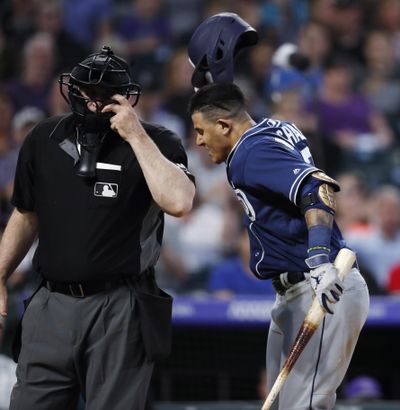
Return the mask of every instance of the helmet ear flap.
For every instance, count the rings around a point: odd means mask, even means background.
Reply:
[[[200,62],[197,66],[194,66],[194,70],[191,78],[191,82],[194,88],[198,89],[208,84],[213,82],[211,74],[209,70],[208,64],[207,61],[207,56],[203,56],[203,57]]]

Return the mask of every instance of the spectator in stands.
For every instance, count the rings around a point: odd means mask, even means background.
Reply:
[[[11,98],[16,112],[27,106],[33,106],[38,108],[47,113],[49,112],[48,99],[54,72],[55,60],[54,39],[47,33],[37,33],[28,40],[22,52],[22,70],[21,75],[6,83],[5,87]]]
[[[180,219],[169,217],[165,217],[165,229],[163,243],[163,248],[161,252],[161,262],[163,266],[158,269],[161,286],[165,286],[172,292],[181,292],[204,291],[210,270],[221,261],[224,250],[224,232],[225,227],[224,212],[220,205],[212,202],[201,202],[197,195],[191,213],[185,217]]]
[[[348,171],[339,174],[336,178],[341,188],[336,197],[337,201],[336,220],[344,235],[345,239],[349,236],[355,235],[358,237],[365,237],[367,241],[373,232],[373,228],[370,221],[371,207],[371,201],[369,195],[369,189],[366,180],[360,173]],[[365,264],[363,260],[358,260],[360,271],[367,283],[370,294],[375,295],[384,294],[385,290],[379,285],[369,266]]]
[[[199,17],[201,21],[205,19],[210,16],[223,12],[226,12],[230,10],[232,6],[232,0],[205,0],[207,1],[203,1],[202,14],[203,15]]]
[[[67,114],[70,112],[70,108],[60,92],[59,75],[56,75],[53,80],[52,83],[49,95],[49,116],[53,116]]]
[[[169,23],[173,44],[178,45],[186,45],[193,31],[193,29],[199,21],[201,14],[202,5],[204,4],[204,0],[192,0],[189,2],[186,0],[166,0],[167,6],[165,12]]]
[[[332,38],[328,29],[321,24],[315,21],[310,21],[301,27],[299,35],[298,44],[299,52],[308,58],[310,65],[307,70],[305,79],[306,81],[304,94],[305,98],[313,98],[313,95],[317,94],[322,84],[323,78],[324,63],[332,51]]]
[[[300,28],[298,42],[298,51],[308,59],[308,67],[304,66],[304,70],[298,70],[284,65],[279,67],[275,65],[269,74],[269,80],[266,85],[266,93],[272,95],[272,99],[274,103],[278,103],[283,96],[281,95],[286,92],[299,94],[299,103],[304,104],[304,100],[308,101],[312,101],[319,90],[321,86],[323,77],[323,65],[331,49],[332,41],[328,29],[321,24],[315,21],[310,21]],[[308,132],[307,127],[303,128],[299,127],[303,132]],[[315,123],[311,132],[315,133],[316,130]]]
[[[398,64],[400,61],[400,2],[397,0],[380,0],[375,2],[375,9],[372,14],[373,18],[372,24],[377,28],[384,31],[389,35],[390,41],[394,50],[395,58]]]
[[[320,22],[331,31],[333,43],[332,53],[346,60],[351,67],[356,70],[360,68],[364,62],[363,57],[363,53],[365,30],[364,22],[366,9],[365,3],[361,0],[319,0],[314,3],[312,14],[314,19]]]
[[[221,169],[217,167],[200,168],[192,158],[190,149],[188,152],[188,162],[194,167],[196,174],[200,179],[196,181],[196,194],[195,201],[192,211],[187,217],[179,219],[166,217],[163,247],[161,251],[160,265],[157,270],[160,283],[172,292],[204,292],[207,288],[207,283],[210,271],[221,262],[224,256],[231,253],[236,245],[235,240],[239,231],[239,216],[242,210],[226,181],[222,183]]]
[[[186,131],[184,121],[176,115],[169,112],[165,109],[163,104],[164,100],[163,87],[162,80],[159,75],[155,71],[160,69],[157,65],[151,70],[142,71],[137,77],[137,82],[142,86],[142,94],[140,98],[140,104],[136,109],[140,119],[144,121],[161,125],[171,130],[180,136],[184,136]]]
[[[56,60],[55,72],[59,73],[64,72],[70,72],[76,62],[83,60],[86,55],[89,54],[89,50],[74,39],[72,35],[65,31],[63,24],[63,13],[60,1],[58,0],[37,0],[37,12],[35,18],[35,31],[50,34],[54,41],[54,50],[56,54]]]
[[[259,30],[261,29],[262,21],[262,2],[255,0],[248,0],[244,2],[242,1],[235,1],[230,3],[232,3],[230,7],[227,11],[231,10],[233,12],[238,14],[242,18],[251,26]]]
[[[399,263],[395,265],[391,268],[389,272],[388,277],[386,288],[387,292],[393,294],[395,293],[398,294],[400,293],[400,261]]]
[[[26,107],[21,110],[15,113],[12,123],[12,127],[13,145],[16,151],[18,151],[25,139],[25,138],[34,126],[44,119],[46,118],[45,113],[36,107]]]
[[[35,107],[25,107],[14,115],[12,122],[12,128],[10,132],[10,141],[9,148],[0,159],[0,192],[3,202],[0,215],[2,223],[5,224],[11,214],[12,208],[10,202],[13,188],[14,176],[17,163],[18,155],[19,150],[26,136],[35,124],[46,117],[42,111]]]
[[[337,194],[337,201],[336,220],[345,237],[352,234],[363,235],[370,236],[372,227],[369,220],[371,211],[370,210],[369,188],[366,180],[360,173],[353,171],[339,173],[336,177],[341,189]]]
[[[319,142],[316,134],[317,130],[316,118],[314,114],[305,108],[301,95],[298,88],[293,87],[279,93],[279,97],[275,99],[274,103],[271,110],[271,117],[275,119],[292,122],[306,135],[309,142],[310,148],[313,153],[318,149]],[[313,154],[317,157],[320,155]]]
[[[377,282],[381,289],[385,289],[387,284],[390,269],[396,264],[400,262],[400,193],[399,189],[393,186],[383,186],[371,195],[372,199],[372,203],[371,216],[373,225],[373,229],[369,235],[356,233],[348,234],[346,239],[350,247],[354,249],[357,253],[357,257],[361,265],[367,267]]]
[[[310,10],[310,20],[316,21],[325,27],[330,30],[332,20],[334,19],[335,8],[334,5],[334,1],[330,0],[317,0],[312,3]]]
[[[10,181],[13,177],[13,168],[10,162],[9,154],[12,148],[11,141],[12,136],[11,125],[13,112],[13,108],[11,100],[8,94],[2,89],[0,89],[0,165],[0,235],[4,228],[7,220],[7,214],[6,210],[9,205],[8,201],[9,197],[8,192]]]
[[[81,46],[87,49],[93,49],[97,43],[101,42],[102,39],[109,38],[112,30],[111,26],[112,6],[111,0],[60,0],[62,4],[64,28]]]
[[[121,49],[122,53],[134,66],[136,72],[142,72],[152,68],[153,65],[163,64],[169,54],[169,48],[171,35],[167,19],[164,12],[163,3],[161,0],[130,0],[130,8],[119,20],[115,25],[115,32],[117,37],[121,43]]]
[[[308,66],[303,66],[302,70],[294,69],[290,67],[274,65],[269,75],[270,78],[267,92],[271,94],[273,103],[270,116],[285,119],[295,123],[308,138],[311,151],[316,159],[318,167],[327,169],[325,155],[318,127],[316,114],[314,109],[307,110],[307,100],[311,106],[320,89],[323,78],[323,65],[331,49],[332,43],[330,33],[326,27],[315,21],[311,21],[301,26],[298,41],[298,52],[307,58],[308,62]]]
[[[275,39],[280,43],[289,42],[293,42],[297,40],[300,27],[308,21],[309,17],[309,1],[305,0],[295,0],[287,2],[283,2],[278,0],[271,0],[273,1],[262,2],[262,7],[260,15],[262,22],[262,27],[259,29],[267,36]],[[246,2],[242,2],[243,6],[246,7]]]
[[[366,41],[364,49],[365,63],[362,84],[362,91],[374,109],[380,112],[385,116],[396,135],[400,138],[400,123],[398,118],[398,114],[400,110],[400,83],[399,85],[400,73],[399,66],[395,60],[394,48],[388,33],[384,31],[379,31],[375,30],[368,33],[366,37]]]
[[[318,72],[322,71],[325,60],[331,52],[332,46],[332,38],[329,31],[326,26],[314,20],[310,20],[302,25],[300,28],[298,42],[299,51],[309,59],[310,63],[310,69]]]
[[[176,115],[185,122],[185,138],[187,139],[192,132],[192,125],[186,109],[189,99],[193,92],[191,84],[191,78],[193,69],[188,60],[186,48],[177,48],[171,55],[166,65],[165,78],[164,82],[165,86],[164,90],[165,98],[164,108],[168,111]]]
[[[11,138],[11,124],[14,110],[11,99],[7,92],[3,89],[0,88],[0,119],[1,117],[0,126],[0,155],[3,155],[8,152],[10,148]]]
[[[276,295],[273,287],[271,281],[261,281],[254,276],[249,267],[250,255],[250,248],[248,235],[245,227],[243,225],[237,237],[236,244],[236,254],[223,261],[212,270],[208,282],[208,290],[215,296],[221,298],[231,297],[235,295],[243,295],[247,294],[258,295]]]
[[[236,83],[239,85],[245,94],[249,104],[249,112],[256,118],[263,118],[266,113],[266,106],[270,101],[269,86],[272,58],[275,49],[274,45],[271,41],[264,39],[259,39],[258,43],[253,47],[244,50],[238,54],[235,72]]]
[[[15,61],[12,61],[11,66],[15,69],[18,64],[18,58],[20,51],[29,37],[31,36],[34,30],[33,17],[36,10],[36,0],[2,0],[0,3],[0,26],[5,38],[5,42],[11,46],[9,57],[15,58]]]
[[[367,174],[370,184],[380,184],[384,178],[384,173],[382,167],[381,157],[393,142],[394,138],[390,128],[382,115],[374,110],[363,95],[353,90],[353,83],[352,72],[344,60],[332,58],[325,66],[323,82],[319,95],[310,105],[310,110],[317,112],[319,131],[324,139],[326,154],[328,172],[335,173],[339,170],[350,169],[358,169]]]
[[[4,82],[12,77],[17,69],[17,60],[18,52],[13,45],[11,39],[7,38],[4,32],[4,28],[0,23],[0,82]]]
[[[226,192],[226,172],[224,167],[214,164],[211,159],[206,150],[201,150],[196,146],[195,139],[193,132],[187,144],[188,147],[187,152],[188,158],[193,174],[196,175],[196,182],[197,194],[201,202],[212,202],[221,203],[225,200]]]

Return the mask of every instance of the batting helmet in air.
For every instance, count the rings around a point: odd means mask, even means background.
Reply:
[[[209,83],[232,83],[234,79],[234,59],[238,52],[244,48],[256,44],[258,40],[258,35],[255,29],[235,13],[231,13],[225,12],[209,17],[199,25],[193,34],[189,42],[188,49],[189,59],[195,69],[191,80],[192,84],[195,88],[199,88]]]

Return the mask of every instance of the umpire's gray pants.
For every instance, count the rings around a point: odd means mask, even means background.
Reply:
[[[52,293],[43,286],[34,297],[26,310],[22,323],[22,347],[17,368],[17,381],[11,396],[10,410],[75,410],[80,392],[86,400],[86,410],[144,410],[148,387],[153,369],[153,363],[146,360],[133,291],[127,287],[120,287],[81,299],[58,293]]]
[[[340,301],[334,307],[334,315],[326,314],[323,321],[310,340],[294,366],[283,386],[279,395],[271,409],[276,410],[332,410],[336,400],[336,391],[344,377],[350,362],[358,337],[367,317],[369,306],[369,297],[367,285],[357,269],[352,269],[346,277],[344,283],[345,289]],[[295,285],[287,291],[284,296],[278,295],[271,313],[272,318],[268,336],[267,351],[267,387],[269,392],[294,342],[294,341],[307,312],[312,303],[314,295],[308,279]]]

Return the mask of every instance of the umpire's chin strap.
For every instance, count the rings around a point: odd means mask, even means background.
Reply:
[[[94,178],[96,175],[96,169],[97,159],[103,142],[107,134],[107,131],[102,134],[94,133],[84,133],[80,135],[81,130],[78,130],[77,147],[79,154],[80,154],[78,160],[75,164],[75,171],[76,175],[86,178]]]

